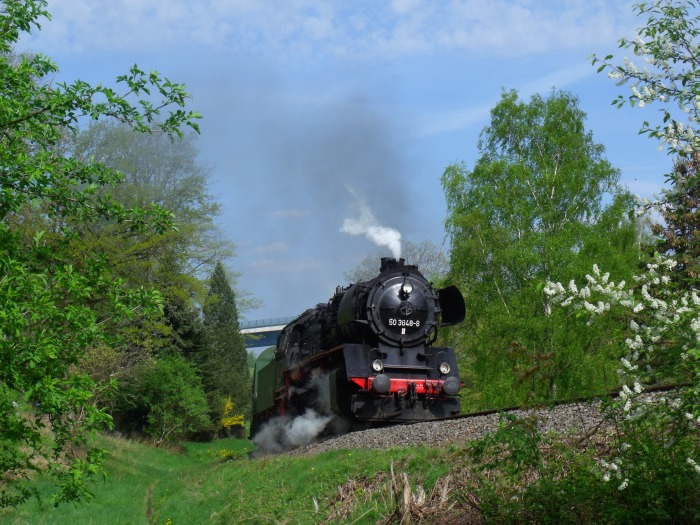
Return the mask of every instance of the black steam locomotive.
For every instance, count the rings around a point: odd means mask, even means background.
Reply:
[[[392,422],[403,423],[434,419],[459,413],[460,380],[454,349],[432,346],[436,339],[438,327],[459,323],[465,318],[465,304],[460,292],[453,286],[436,291],[415,266],[405,264],[404,259],[382,258],[379,276],[371,280],[337,288],[329,302],[308,310],[285,327],[278,338],[276,346],[263,351],[256,362],[254,374],[251,438],[255,436],[266,421],[279,416],[297,417],[312,409],[346,423],[345,430],[372,422]]]

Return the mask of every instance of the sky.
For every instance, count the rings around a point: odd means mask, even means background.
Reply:
[[[446,208],[440,178],[448,164],[463,162],[471,169],[479,156],[478,139],[504,89],[515,89],[525,101],[536,93],[548,96],[554,88],[576,94],[594,140],[606,147],[606,158],[621,171],[621,181],[632,192],[648,199],[659,193],[673,162],[655,141],[637,133],[644,119],[655,123],[661,117],[654,107],[616,109],[610,101],[629,92],[592,66],[589,56],[613,54],[620,62],[627,52],[618,48],[618,39],[632,36],[645,21],[634,14],[631,2],[594,0],[396,0],[48,0],[52,21],[42,21],[42,29],[23,39],[19,48],[48,55],[59,65],[58,82],[86,81],[116,87],[115,78],[137,63],[142,70],[156,70],[173,81],[185,84],[190,95],[189,108],[200,112],[199,162],[210,169],[210,190],[223,206],[217,222],[237,251],[229,266],[239,274],[238,287],[263,303],[260,307],[243,313],[248,320],[294,316],[330,298],[338,285],[348,284],[343,276],[367,256],[395,255],[403,242],[429,241],[443,247]],[[390,235],[393,245],[380,247],[362,232],[370,225],[375,233]]]

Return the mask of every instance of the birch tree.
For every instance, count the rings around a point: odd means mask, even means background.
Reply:
[[[481,133],[478,145],[480,156],[472,170],[464,163],[449,165],[442,178],[448,209],[446,226],[451,248],[451,277],[467,293],[468,321],[457,346],[472,356],[478,387],[491,392],[487,397],[512,402],[503,396],[530,396],[555,398],[605,386],[601,353],[594,351],[597,335],[581,341],[568,341],[561,325],[553,322],[551,303],[538,290],[560,272],[585,272],[591,257],[603,256],[613,267],[629,269],[636,260],[634,226],[626,214],[632,206],[630,195],[619,187],[619,172],[604,158],[604,149],[585,128],[585,113],[579,108],[576,96],[555,90],[547,98],[535,94],[529,102],[521,101],[516,91],[506,91],[491,113],[491,123]],[[593,375],[595,366],[602,371]]]

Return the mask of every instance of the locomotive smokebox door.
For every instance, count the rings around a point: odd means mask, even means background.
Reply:
[[[397,272],[388,276],[372,288],[367,299],[367,312],[370,325],[379,338],[385,342],[402,346],[411,346],[425,340],[431,332],[437,328],[439,308],[436,295],[431,291],[427,291],[426,281],[419,279],[408,270],[402,273]]]

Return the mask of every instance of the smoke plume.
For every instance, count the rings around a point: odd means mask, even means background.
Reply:
[[[394,258],[400,258],[401,252],[401,233],[396,229],[380,225],[367,204],[355,195],[349,187],[348,189],[355,197],[359,215],[355,218],[346,218],[343,222],[340,231],[352,235],[363,235],[377,246],[385,246],[390,249]]]

